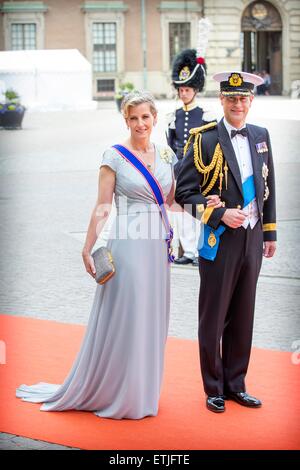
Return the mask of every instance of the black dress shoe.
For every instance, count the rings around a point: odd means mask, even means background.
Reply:
[[[208,409],[209,410],[217,413],[224,412],[225,410],[225,404],[224,400],[222,396],[208,396],[206,400],[206,406]]]
[[[193,260],[185,256],[182,256],[182,257],[175,259],[174,263],[177,264],[181,265],[185,265],[189,264],[193,262]]]
[[[199,260],[197,256],[196,258],[194,258],[193,262],[192,260],[192,265],[196,267],[199,267]]]
[[[262,406],[262,402],[258,399],[252,396],[251,396],[245,392],[228,392],[224,395],[226,395],[226,399],[230,399],[235,401],[241,405],[248,407],[257,408],[261,407]]]

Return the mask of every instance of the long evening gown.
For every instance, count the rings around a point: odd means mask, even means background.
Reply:
[[[167,256],[167,246],[164,239],[166,233],[156,204],[150,189],[142,176],[112,148],[104,152],[102,164],[111,167],[116,174],[115,198],[117,215],[112,227],[108,246],[111,250],[116,267],[116,274],[104,285],[97,285],[87,328],[78,354],[68,375],[62,385],[41,383],[29,386],[21,385],[17,390],[17,396],[25,401],[43,403],[40,409],[44,411],[83,410],[90,410],[100,417],[138,419],[148,416],[155,416],[158,412],[158,406],[163,370],[165,345],[168,331],[170,300],[170,269]],[[166,197],[170,192],[173,176],[173,165],[176,157],[168,147],[155,145],[155,164],[154,175],[158,181]],[[166,147],[172,158],[165,158]]]

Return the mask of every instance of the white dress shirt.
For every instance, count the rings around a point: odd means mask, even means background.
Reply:
[[[235,137],[231,138],[231,130],[238,130],[228,123],[224,116],[224,124],[227,131],[231,140],[238,164],[241,176],[242,184],[247,180],[247,178],[253,175],[253,169],[250,148],[248,138],[238,133]],[[245,229],[248,227],[249,223],[252,230],[259,219],[256,197],[242,210],[248,215],[242,225]]]

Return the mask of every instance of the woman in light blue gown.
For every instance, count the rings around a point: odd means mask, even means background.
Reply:
[[[108,246],[111,250],[116,268],[116,275],[103,285],[97,285],[86,332],[79,352],[70,372],[62,385],[40,383],[31,386],[21,385],[17,390],[17,396],[26,401],[43,403],[40,409],[44,411],[89,410],[101,417],[138,419],[157,414],[163,371],[165,346],[168,330],[170,303],[170,269],[166,239],[166,230],[161,218],[160,211],[149,186],[143,176],[113,148],[108,148],[103,156],[99,177],[99,192],[97,202],[92,214],[82,255],[87,272],[94,277],[95,269],[91,255],[92,249],[109,214],[114,193],[117,212],[116,219],[112,227]],[[157,181],[168,204],[172,202],[174,190],[173,169],[175,155],[169,147],[153,144],[150,139],[152,129],[156,122],[157,111],[152,96],[145,92],[129,94],[123,104],[123,114],[131,135],[123,145],[135,154]]]

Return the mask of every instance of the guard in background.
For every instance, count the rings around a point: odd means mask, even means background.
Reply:
[[[263,256],[270,258],[274,255],[276,243],[275,179],[270,139],[267,129],[254,125],[244,124],[252,102],[254,85],[262,84],[261,77],[243,72],[219,72],[213,78],[220,83],[220,98],[224,113],[222,121],[191,130],[186,151],[178,177],[175,198],[181,206],[191,210],[193,215],[201,212],[204,223],[203,244],[199,252],[199,269],[201,281],[199,300],[199,346],[202,377],[205,391],[207,395],[206,406],[210,411],[225,412],[225,398],[234,400],[241,405],[259,409],[262,401],[246,393],[245,378],[247,372],[251,349],[256,289]],[[222,207],[214,208],[207,207],[207,195],[218,194],[222,202]]]
[[[172,70],[172,82],[178,93],[178,98],[182,101],[182,106],[173,113],[169,113],[169,118],[167,138],[169,145],[176,154],[178,161],[175,166],[174,170],[176,179],[182,163],[184,148],[187,142],[190,129],[201,126],[213,120],[212,115],[199,106],[197,102],[197,93],[202,91],[205,83],[206,71],[206,66],[203,58],[197,57],[197,53],[196,49],[186,49],[175,57]],[[200,225],[199,220],[193,218],[186,212],[172,212],[175,237],[179,239],[182,249],[183,255],[175,260],[176,264],[184,265],[189,264],[198,265],[198,254],[197,247],[200,234]]]

